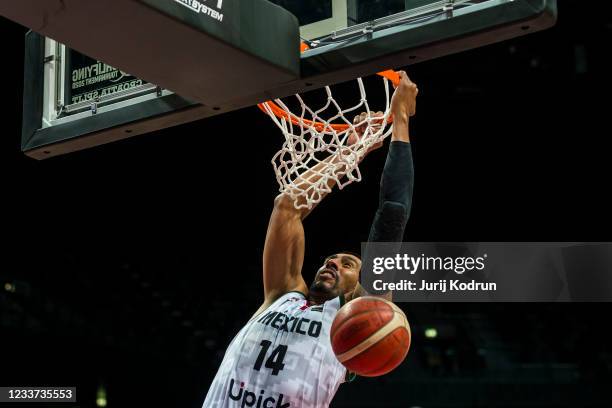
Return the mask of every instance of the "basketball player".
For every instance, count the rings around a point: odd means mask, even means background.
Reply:
[[[341,383],[349,380],[350,374],[336,359],[330,344],[330,328],[336,312],[347,301],[368,294],[358,282],[361,260],[355,254],[339,253],[327,257],[309,287],[301,275],[305,242],[302,221],[310,213],[307,209],[297,210],[289,196],[281,195],[276,198],[267,233],[263,257],[264,303],[231,342],[203,404],[205,408],[245,407],[268,408],[311,408],[328,406]],[[403,70],[400,74],[401,80],[392,97],[391,110],[394,119],[391,142],[380,184],[380,203],[372,224],[369,238],[370,242],[400,242],[410,212],[413,182],[412,157],[408,131],[409,119],[415,112],[418,90]],[[354,119],[356,124],[367,117],[363,114]],[[381,295],[390,300],[390,293]]]

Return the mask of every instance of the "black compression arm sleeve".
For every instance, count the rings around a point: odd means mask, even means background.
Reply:
[[[380,184],[379,206],[370,230],[368,242],[402,242],[404,231],[410,212],[413,192],[414,174],[412,155],[410,142],[393,141],[390,145]]]

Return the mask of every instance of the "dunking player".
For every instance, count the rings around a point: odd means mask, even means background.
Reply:
[[[334,316],[343,303],[367,293],[358,282],[361,260],[357,256],[347,253],[339,253],[327,257],[309,288],[301,275],[305,243],[302,221],[308,214],[309,210],[297,210],[292,200],[283,194],[276,198],[267,233],[263,257],[264,302],[254,315],[230,343],[220,367],[203,404],[204,408],[245,407],[268,408],[328,407],[341,382],[349,380],[350,374],[337,360],[331,347],[329,333]],[[412,156],[408,131],[409,119],[415,112],[418,90],[405,73],[400,71],[401,81],[392,98],[391,109],[394,121],[391,142],[380,184],[380,201],[369,235],[369,242],[396,242],[402,240],[411,205],[413,182]],[[363,114],[355,119],[357,124],[365,118]],[[390,300],[390,293],[382,294]]]

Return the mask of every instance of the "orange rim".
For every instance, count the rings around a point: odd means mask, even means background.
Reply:
[[[263,103],[258,104],[258,106],[264,113],[268,113],[265,107],[266,104],[275,116],[286,120],[290,120],[294,125],[300,126],[305,125],[309,127],[314,127],[319,132],[326,130],[326,125],[324,123],[305,119],[301,119],[294,114],[290,114],[281,108],[273,101],[268,101]],[[400,77],[399,73],[393,70],[385,70],[376,74],[391,81],[396,88],[400,82]],[[340,133],[345,131],[350,128],[348,124],[341,124],[330,123],[327,126],[332,128],[336,132]],[[302,42],[300,48],[302,53],[309,48],[306,44]],[[392,118],[390,115],[386,123],[392,123]]]

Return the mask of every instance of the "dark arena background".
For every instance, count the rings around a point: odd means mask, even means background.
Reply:
[[[253,107],[44,161],[27,158],[20,150],[25,28],[2,18],[0,24],[4,46],[2,70],[2,232],[0,278],[0,385],[77,386],[78,406],[139,407],[200,407],[228,343],[262,303],[261,258],[268,218],[278,189],[270,161],[283,139],[268,117]],[[560,0],[558,25],[540,33],[406,67],[408,74],[419,86],[417,113],[411,124],[416,180],[412,213],[404,240],[410,241],[612,241],[610,123],[612,17],[593,2]],[[390,375],[341,385],[332,407],[612,407],[612,340],[610,303],[400,303],[412,326],[413,340],[407,360]],[[363,164],[364,181],[330,195],[305,222],[307,242],[305,278],[309,282],[325,256],[341,250],[358,251],[367,234],[377,203],[378,185],[386,148],[373,153]]]

